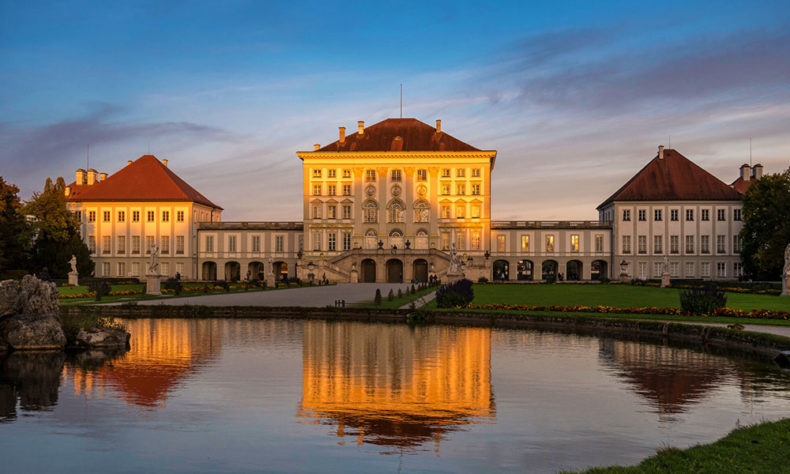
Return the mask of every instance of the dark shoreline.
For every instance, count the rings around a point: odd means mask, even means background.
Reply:
[[[517,329],[525,328],[598,335],[607,335],[663,342],[690,344],[733,352],[752,358],[767,360],[775,360],[781,351],[790,351],[790,338],[768,334],[684,323],[643,320],[608,319],[604,316],[589,317],[581,315],[567,316],[493,312],[469,312],[459,310],[455,311],[421,311],[426,324],[458,325]],[[256,318],[321,319],[331,321],[357,321],[407,324],[410,311],[395,309],[282,307],[252,307],[238,306],[226,307],[151,305],[123,305],[119,306],[79,306],[63,307],[62,312],[74,315],[89,313],[128,319],[149,318]]]

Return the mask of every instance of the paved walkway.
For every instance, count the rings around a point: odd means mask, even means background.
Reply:
[[[744,331],[749,331],[753,332],[764,333],[782,336],[790,338],[790,326],[755,325],[746,324],[744,327]],[[721,327],[727,327],[729,324],[719,323],[700,323],[694,322],[672,321],[667,322],[686,324]]]
[[[283,289],[275,290],[192,296],[151,300],[142,300],[137,302],[138,305],[193,305],[216,306],[269,306],[273,307],[284,306],[321,307],[334,306],[336,300],[344,299],[347,305],[359,303],[370,302],[374,299],[376,289],[380,289],[385,299],[391,288],[396,294],[399,288],[405,292],[409,290],[411,284],[369,283],[360,283],[356,284],[342,283],[335,285]]]

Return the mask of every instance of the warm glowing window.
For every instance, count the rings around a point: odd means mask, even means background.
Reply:
[[[423,169],[418,169],[417,172],[417,180],[420,181],[426,181],[427,179],[427,170]]]
[[[328,185],[328,195],[331,196],[335,196],[336,194],[336,185]]]
[[[328,210],[327,217],[329,219],[336,219],[337,211],[336,213],[337,207],[336,205],[329,205],[327,209]]]
[[[343,187],[343,195],[346,196],[350,196],[351,194],[351,185],[349,184],[344,184]]]
[[[497,235],[497,251],[500,252],[505,252],[506,244],[505,239],[505,235]]]
[[[480,250],[481,246],[481,232],[476,230],[471,232],[471,249],[474,250]]]
[[[322,191],[321,186],[320,184],[317,184],[313,185],[313,195],[316,196],[320,196]]]
[[[529,252],[529,235],[522,235],[521,238],[521,251],[524,252]]]
[[[545,239],[546,251],[547,252],[554,252],[554,235],[546,235]]]
[[[579,252],[579,235],[577,234],[572,234],[571,237],[571,252]]]
[[[394,183],[396,181],[398,182],[402,180],[402,175],[401,170],[396,169],[391,171],[391,179]]]
[[[375,182],[376,180],[376,171],[374,170],[366,170],[366,174],[365,174],[367,183],[368,182]]]

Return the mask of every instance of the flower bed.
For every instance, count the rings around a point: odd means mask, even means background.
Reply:
[[[757,310],[746,311],[738,309],[724,308],[719,308],[709,315],[696,315],[679,308],[669,307],[638,307],[622,308],[607,306],[585,306],[581,305],[565,306],[551,305],[541,306],[503,304],[491,304],[479,305],[471,304],[466,307],[470,309],[493,310],[522,311],[574,312],[593,313],[663,315],[730,317],[760,319],[790,320],[790,312],[777,310]]]

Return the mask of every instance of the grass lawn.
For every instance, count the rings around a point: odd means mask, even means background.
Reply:
[[[153,299],[172,298],[177,297],[172,294],[165,294],[161,296],[155,296],[143,294],[136,294],[132,295],[112,295],[103,297],[98,303],[93,296],[84,298],[64,299],[59,300],[62,306],[89,304],[99,304],[115,302],[136,301]],[[251,288],[247,290],[238,287],[227,292],[223,289],[219,290],[209,290],[209,293],[197,292],[182,293],[179,297],[200,296],[207,294],[238,293],[248,291],[264,291],[259,288]],[[82,285],[70,287],[66,286],[57,289],[62,295],[81,294],[92,292],[87,286]],[[111,285],[111,291],[122,291],[126,290],[145,291],[145,284],[127,284],[125,285]],[[203,288],[206,283],[198,282],[183,283],[183,287],[194,287]],[[267,291],[274,289],[268,288]]]
[[[473,288],[475,295],[473,303],[479,305],[490,304],[557,305],[611,306],[623,308],[632,307],[680,307],[679,289],[611,284],[475,284]],[[727,307],[744,310],[761,309],[790,311],[790,298],[786,297],[727,292]]]
[[[623,473],[640,472],[659,473],[670,472],[674,473],[725,472],[790,472],[788,462],[790,450],[790,418],[776,422],[768,422],[734,430],[725,437],[711,444],[694,446],[683,450],[674,448],[662,449],[656,455],[646,459],[636,466],[626,467],[617,466],[591,469],[584,472],[591,473]]]
[[[386,292],[382,294],[382,301],[381,305],[375,305],[372,301],[354,306],[356,307],[386,309],[396,309],[422,297],[429,295],[436,291],[439,287],[433,287],[418,291],[413,295],[409,293],[404,295],[398,299],[396,291],[393,301],[388,301]]]

